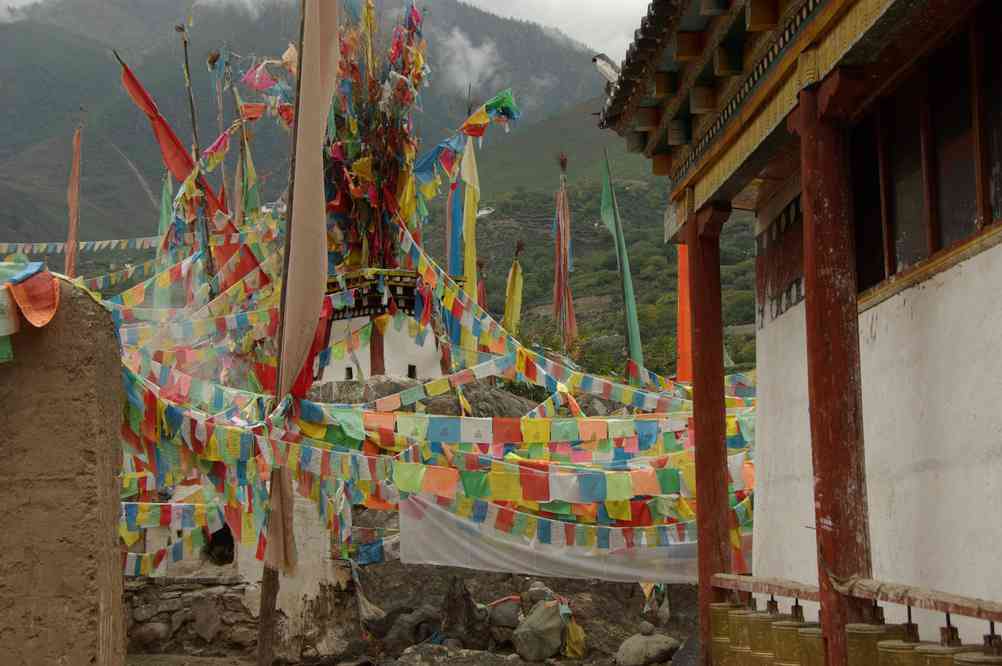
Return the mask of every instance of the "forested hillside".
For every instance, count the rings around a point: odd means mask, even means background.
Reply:
[[[524,340],[538,342],[556,350],[561,345],[551,313],[554,245],[553,237],[554,195],[560,177],[555,159],[550,162],[549,178],[552,190],[517,188],[511,192],[488,198],[482,205],[496,208],[494,213],[478,222],[478,253],[486,263],[489,306],[496,313],[503,312],[506,278],[518,239],[526,242],[521,261],[525,274],[524,310],[525,314]],[[592,370],[617,373],[625,367],[625,344],[622,296],[613,239],[599,219],[601,193],[596,164],[593,173],[570,178],[574,272],[571,279],[582,343],[574,352],[580,362]],[[675,246],[663,243],[663,214],[668,196],[664,179],[645,178],[640,180],[617,180],[617,192],[635,284],[646,363],[653,371],[674,373],[677,311],[677,258]],[[755,323],[753,219],[737,214],[725,227],[721,249],[724,320],[727,327]],[[744,333],[727,336],[727,348],[737,368],[750,368],[755,360],[754,334]],[[433,213],[434,221],[425,235],[427,246],[439,257],[445,244],[440,206]]]

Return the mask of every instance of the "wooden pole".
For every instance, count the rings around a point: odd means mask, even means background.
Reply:
[[[724,392],[723,329],[719,234],[723,224],[730,215],[730,207],[711,204],[696,212],[687,222],[683,233],[687,245],[689,261],[689,293],[691,297],[691,327],[693,378],[693,417],[695,437],[695,469],[699,500],[697,522],[701,664],[711,664],[712,637],[710,619],[710,604],[719,600],[721,593],[713,587],[712,579],[715,574],[730,573],[730,522],[729,515],[726,436],[726,410]]]
[[[263,571],[258,629],[258,643],[257,666],[272,666],[274,658],[274,647],[277,599],[279,588],[279,574],[277,570],[265,565]],[[289,265],[289,259],[291,251],[291,226],[293,219],[295,173],[296,165],[296,150],[299,126],[297,121],[293,127],[290,157],[290,179],[289,183],[285,243],[285,250],[283,259],[278,337],[278,346],[277,377],[280,385],[282,374],[282,348],[284,333],[284,316],[287,296]],[[299,56],[296,101],[296,117],[299,117],[302,83],[303,46],[305,30],[306,0],[301,0],[300,7],[301,12],[299,46]],[[276,474],[284,473],[280,468],[272,468],[271,491],[275,488]],[[284,396],[276,396],[279,400]]]
[[[853,88],[849,80],[836,71],[820,86],[803,89],[791,125],[800,134],[807,360],[817,546],[822,630],[826,644],[828,666],[846,666],[847,660],[845,624],[866,620],[870,602],[843,596],[834,588],[832,578],[872,577],[863,437],[856,266],[853,238],[852,196],[847,159],[847,134],[840,125],[841,109],[852,110]]]
[[[385,337],[376,320],[380,315],[370,317],[372,328],[370,340],[370,376],[382,375],[386,375],[385,354]]]
[[[189,53],[189,37],[186,25],[180,24],[175,26],[175,30],[181,35],[184,55],[184,67],[185,83],[189,106],[190,117],[192,126],[193,146],[194,153],[193,158],[197,168],[201,153],[198,129],[197,113],[191,79]],[[215,276],[214,262],[211,250],[209,220],[203,197],[201,221],[205,242],[206,268],[210,278]],[[210,295],[215,296],[214,292],[210,279]]]

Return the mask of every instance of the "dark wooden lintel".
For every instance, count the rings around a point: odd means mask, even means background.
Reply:
[[[678,62],[687,62],[699,59],[703,52],[706,41],[706,36],[704,32],[680,32],[676,34],[676,46],[675,57]]]
[[[779,13],[778,0],[748,0],[746,7],[746,29],[750,32],[758,32],[772,30],[778,27]]]
[[[819,111],[823,120],[839,123],[846,123],[852,118],[869,92],[861,71],[855,69],[839,67],[832,72],[821,82],[818,98]]]
[[[670,176],[670,172],[672,163],[672,157],[671,153],[660,153],[652,156],[652,175],[662,177]]]

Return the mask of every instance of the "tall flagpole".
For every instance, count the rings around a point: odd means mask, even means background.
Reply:
[[[174,29],[181,35],[184,55],[184,72],[192,129],[194,155],[193,160],[197,170],[201,154],[197,115],[191,78],[189,54],[189,35],[185,24],[177,24]],[[215,270],[210,241],[210,230],[207,210],[203,207],[203,212],[201,224],[205,242],[205,259],[209,279],[210,296],[215,296],[211,278],[215,276]]]
[[[291,248],[295,177],[298,137],[300,125],[300,107],[302,96],[303,62],[306,13],[306,0],[301,0],[300,5],[301,15],[299,41],[299,54],[296,100],[296,120],[293,127],[290,157],[290,174],[287,199],[285,246],[282,267],[279,326],[277,339],[278,349],[276,390],[281,388],[283,373],[283,358],[282,349],[285,332],[285,312],[288,287],[289,263]],[[278,569],[268,566],[267,561],[263,568],[258,631],[258,649],[257,662],[258,666],[272,666],[274,655],[274,647],[277,601],[280,584]],[[274,497],[277,484],[284,484],[284,480],[277,478],[285,473],[282,468],[273,467],[271,472],[270,499]],[[269,522],[282,519],[272,510],[269,516]],[[277,396],[280,401],[284,396]]]

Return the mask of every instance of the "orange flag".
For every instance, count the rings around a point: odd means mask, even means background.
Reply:
[[[68,231],[66,244],[64,274],[71,278],[76,276],[76,258],[78,246],[79,208],[80,182],[81,142],[81,134],[82,128],[78,127],[75,131],[73,138],[73,153],[71,171],[67,192],[68,214]]]

